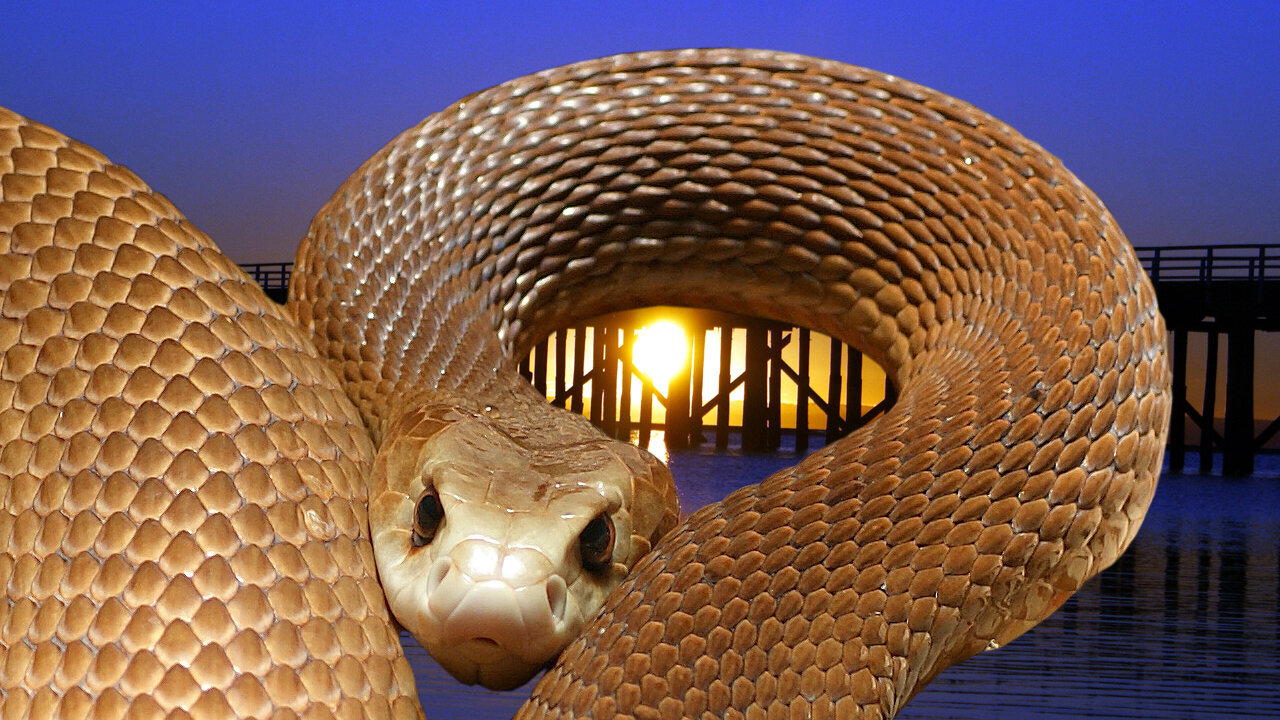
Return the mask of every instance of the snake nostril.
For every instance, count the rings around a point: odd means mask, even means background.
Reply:
[[[453,567],[452,561],[447,557],[440,557],[433,564],[428,575],[428,592],[434,591],[443,583]]]
[[[552,616],[557,622],[563,621],[566,610],[567,602],[567,586],[563,578],[557,575],[551,577],[546,583],[546,593]]]

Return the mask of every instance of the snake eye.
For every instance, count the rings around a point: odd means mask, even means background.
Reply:
[[[444,511],[438,495],[433,488],[429,488],[419,500],[416,508],[413,535],[413,547],[421,547],[431,542],[444,518]]]
[[[580,533],[579,540],[580,552],[583,568],[591,572],[600,572],[608,568],[611,563],[615,532],[612,521],[606,513],[601,513],[589,522]]]

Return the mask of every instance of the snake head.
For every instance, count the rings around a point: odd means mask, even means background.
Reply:
[[[393,616],[458,680],[495,689],[518,688],[551,662],[597,613],[607,595],[675,522],[673,486],[665,465],[633,446],[593,435],[536,449],[518,434],[510,434],[485,414],[448,405],[420,408],[388,435],[375,460],[370,520],[377,565]]]

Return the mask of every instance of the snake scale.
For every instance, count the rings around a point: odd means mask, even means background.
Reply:
[[[415,583],[448,584],[453,561],[414,562],[462,521],[448,477],[465,473],[542,478],[507,521],[584,496],[589,508],[563,518],[581,575],[599,598],[520,713],[520,717],[889,718],[943,668],[1025,632],[1121,553],[1135,534],[1156,488],[1170,405],[1165,333],[1151,287],[1122,233],[1098,199],[1044,150],[972,106],[892,76],[829,61],[766,51],[694,50],[620,55],[533,74],[470,96],[408,130],[361,167],[318,215],[300,249],[288,306],[277,306],[160,195],[89,147],[9,112],[0,113],[0,581],[0,717],[413,717],[422,713],[391,614],[413,629]],[[643,453],[622,449],[545,401],[516,375],[519,358],[548,331],[605,312],[657,303],[728,309],[808,326],[855,346],[883,365],[900,395],[894,407],[862,429],[675,525],[666,472]],[[564,613],[578,592],[546,580],[535,603]],[[593,471],[633,478],[621,491],[596,488]]]

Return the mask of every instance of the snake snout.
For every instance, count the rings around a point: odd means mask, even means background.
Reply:
[[[433,563],[427,577],[428,608],[438,624],[434,645],[465,656],[478,663],[503,662],[502,656],[513,656],[522,663],[542,664],[557,655],[572,633],[568,619],[571,602],[566,581],[539,552],[522,549],[502,549],[481,541],[467,541]]]
[[[463,573],[450,557],[441,557],[433,564],[426,580],[426,592],[429,597],[441,597],[440,606],[446,602],[456,603],[458,599],[456,595],[457,588],[445,588],[451,573]],[[564,623],[564,613],[568,608],[568,585],[560,574],[551,574],[542,585],[547,593],[547,608],[551,618],[558,624]],[[475,583],[475,579],[467,578],[471,583]]]

